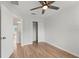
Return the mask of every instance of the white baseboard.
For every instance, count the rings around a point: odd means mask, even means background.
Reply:
[[[14,51],[14,50],[13,48],[9,55],[9,56],[5,58],[9,58],[12,54]]]
[[[32,42],[28,42],[30,43],[25,44],[27,43],[22,43],[21,46],[32,44]],[[38,41],[41,42],[46,42],[44,41]]]
[[[71,54],[75,56],[79,57],[79,55],[73,52],[70,52],[70,51],[58,46],[58,45],[51,43],[47,41],[45,42],[49,44],[50,44],[58,48]]]
[[[32,44],[32,41],[31,43],[23,44],[21,46]]]

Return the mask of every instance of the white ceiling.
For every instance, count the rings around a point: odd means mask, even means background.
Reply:
[[[31,11],[29,10],[33,8],[41,5],[38,1],[19,1],[19,5],[11,6],[13,5],[9,6],[7,6],[14,10],[19,14],[23,16],[29,15],[33,15],[30,13],[35,13],[37,14],[32,16],[41,17],[53,16],[55,14],[62,12],[63,10],[67,11],[65,10],[69,10],[69,8],[73,7],[74,9],[75,6],[79,6],[76,4],[79,4],[79,2],[77,1],[57,1],[52,4],[53,5],[58,6],[60,9],[59,10],[47,9],[44,15],[41,14],[42,10],[43,9],[39,9]]]
[[[23,15],[34,13],[36,13],[36,16],[44,16],[42,17],[46,16],[44,17],[51,15],[55,15],[53,14],[58,13],[62,11],[63,10],[70,9],[68,8],[76,6],[79,2],[77,1],[57,1],[52,4],[53,5],[60,7],[60,9],[59,10],[47,9],[44,15],[41,14],[42,10],[41,8],[36,10],[31,11],[29,10],[33,8],[41,5],[38,1],[20,1],[19,4],[20,10],[21,10]]]

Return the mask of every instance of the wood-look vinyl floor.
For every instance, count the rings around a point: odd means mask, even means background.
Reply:
[[[55,47],[49,44],[44,42],[40,42],[37,46],[35,46],[32,44],[27,45],[23,46],[18,45],[20,44],[17,45],[17,49],[14,51],[10,57],[11,58],[77,58],[77,57],[69,53]]]

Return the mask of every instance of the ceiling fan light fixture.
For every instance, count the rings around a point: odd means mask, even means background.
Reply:
[[[49,6],[43,6],[43,8],[45,11],[48,7]]]

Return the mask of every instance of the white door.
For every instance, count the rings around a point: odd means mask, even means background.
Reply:
[[[12,53],[14,49],[14,45],[13,34],[13,16],[11,12],[10,10],[9,12],[9,8],[8,10],[3,4],[1,7],[1,39],[2,37],[1,42],[1,56],[2,58],[6,58],[10,56]]]

